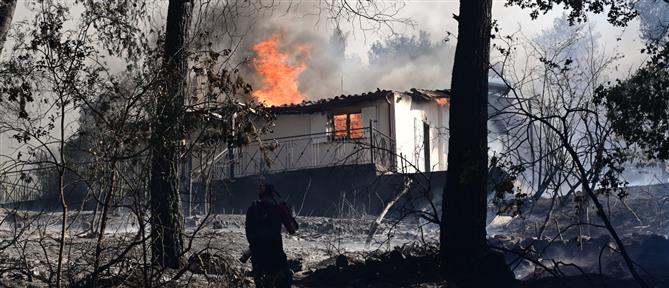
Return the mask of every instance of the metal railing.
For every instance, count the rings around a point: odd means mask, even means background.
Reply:
[[[212,178],[217,179],[227,179],[231,178],[316,168],[328,167],[340,165],[374,164],[385,171],[395,171],[397,158],[395,152],[395,141],[390,137],[371,126],[357,129],[363,131],[362,137],[354,139],[346,137],[335,137],[343,131],[335,131],[267,139],[253,142],[245,146],[234,148],[232,157],[221,157],[213,163]],[[346,135],[357,134],[359,133],[346,133]]]

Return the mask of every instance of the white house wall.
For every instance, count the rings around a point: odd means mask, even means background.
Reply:
[[[447,159],[448,151],[449,129],[450,103],[440,107],[438,116],[439,122],[442,125],[436,129],[436,135],[438,139],[439,163],[439,170],[443,171],[447,171]]]
[[[374,128],[383,133],[389,137],[393,138],[393,130],[392,130],[394,118],[392,115],[392,105],[393,99],[391,96],[388,100],[384,99],[377,100],[373,104],[375,108],[376,117],[366,116],[374,119]],[[363,117],[366,117],[364,111],[363,112]]]
[[[236,148],[235,177],[258,174],[348,164],[368,164],[374,156],[369,151],[357,158],[347,157],[362,148],[353,144],[345,144],[341,141],[332,141],[329,136],[332,128],[330,121],[331,114],[361,112],[363,127],[367,128],[370,124],[385,137],[394,140],[396,160],[395,167],[399,172],[425,172],[425,166],[423,140],[423,121],[429,125],[430,171],[443,171],[447,169],[449,113],[449,105],[440,105],[434,101],[421,99],[402,92],[392,92],[387,98],[381,97],[374,100],[350,105],[346,107],[333,105],[332,110],[300,114],[278,114],[272,132],[264,136],[264,144],[275,143],[277,148],[264,154],[270,157],[265,158],[257,143],[253,143],[243,148]],[[200,157],[193,157],[193,168],[195,176],[199,173],[196,168],[202,163],[227,161],[225,147],[209,147],[209,151]],[[494,90],[489,94],[491,107],[499,106],[504,107],[501,97],[507,92]],[[504,134],[503,122],[492,120],[489,124],[493,137],[502,137],[496,134]],[[215,164],[223,177],[229,177],[229,164]],[[366,130],[364,138],[359,140],[369,147],[369,134]],[[265,159],[271,160],[272,166],[267,172]],[[390,167],[393,163],[381,160]],[[191,135],[191,139],[197,139],[199,135]],[[493,140],[491,150],[496,148]],[[388,159],[389,155],[385,154],[383,159]],[[492,115],[498,111],[488,111]],[[379,159],[375,159],[375,163],[380,164]]]
[[[330,128],[329,118],[332,111],[326,111],[302,114],[278,114],[271,133],[265,135],[265,144],[271,142],[279,144],[274,150],[264,153],[270,157],[272,165],[269,171],[263,171],[262,153],[259,149],[257,144],[252,144],[238,150],[239,160],[236,176],[320,167],[345,164],[356,164],[369,163],[371,159],[368,151],[360,153],[361,149],[369,146],[350,144],[343,145],[339,142],[332,141],[327,133]],[[373,127],[386,135],[390,135],[389,106],[385,99],[348,106],[335,108],[335,112],[362,112],[363,126],[368,127],[371,121]],[[368,137],[367,131],[364,138],[359,140],[367,145]]]
[[[430,171],[436,171],[446,170],[447,140],[443,132],[448,126],[448,117],[447,106],[439,106],[435,101],[414,101],[411,96],[401,93],[396,93],[395,98],[395,137],[397,146],[398,160],[398,168],[408,172],[425,171],[425,167],[423,137],[423,121],[429,125],[430,145]]]
[[[275,121],[275,127],[273,127],[272,132],[266,136],[274,138],[289,137],[300,135],[311,134],[311,114],[286,114],[284,115],[278,115]]]

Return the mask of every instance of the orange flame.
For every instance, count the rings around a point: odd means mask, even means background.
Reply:
[[[298,89],[298,83],[297,79],[299,75],[306,67],[304,60],[309,56],[309,47],[305,45],[291,47],[287,52],[280,51],[278,46],[281,39],[281,34],[276,34],[270,38],[253,46],[252,49],[258,56],[253,61],[253,65],[255,69],[263,78],[261,89],[255,90],[252,94],[259,102],[263,102],[267,105],[276,105],[300,103],[305,99]],[[289,54],[298,55],[301,60],[295,65],[288,64]]]
[[[435,100],[439,106],[444,106],[448,105],[449,101],[449,99],[447,98],[436,98]]]

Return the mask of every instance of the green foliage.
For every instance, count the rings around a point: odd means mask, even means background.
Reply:
[[[608,111],[607,116],[611,120],[615,132],[629,142],[639,145],[644,151],[646,156],[651,159],[659,159],[664,160],[669,159],[669,71],[653,65],[649,65],[637,71],[631,78],[624,81],[618,80],[613,86],[606,88],[602,86],[598,87],[596,102],[604,105]]]
[[[605,86],[599,86],[596,91],[594,101],[606,107],[608,119],[612,122],[612,127],[615,133],[623,138],[630,144],[636,144],[641,147],[647,158],[665,160],[669,158],[669,42],[657,41],[646,41],[646,47],[640,52],[651,54],[650,60],[645,66],[634,73],[629,79],[616,81]],[[569,16],[570,24],[586,21],[587,13],[597,14],[607,12],[608,22],[614,25],[623,27],[628,25],[629,21],[639,16],[639,11],[635,1],[599,0],[507,0],[506,5],[516,5],[522,8],[529,9],[532,18],[536,19],[540,13],[544,14],[557,6],[561,6],[570,11]],[[655,8],[660,9],[661,3],[648,3],[644,9]],[[655,35],[656,38],[663,39],[667,35]],[[604,183],[608,185],[613,183]]]
[[[108,55],[117,55],[130,60],[138,60],[145,56],[145,52],[150,46],[148,35],[152,33],[151,29],[147,32],[141,24],[146,24],[151,18],[144,0],[108,0],[104,1],[86,0],[78,0],[74,3],[82,4],[84,8],[84,12],[81,17],[81,24],[95,28],[97,40],[107,51]]]
[[[597,14],[607,12],[608,21],[612,24],[618,26],[626,26],[628,22],[637,16],[637,12],[634,8],[634,1],[606,0],[507,0],[505,6],[512,6],[514,5],[530,11],[530,16],[534,19],[538,18],[541,14],[545,14],[557,7],[561,7],[565,10],[569,11],[569,20],[571,24],[578,23],[586,21],[588,12]]]
[[[489,182],[492,186],[494,192],[493,203],[498,207],[498,214],[518,215],[522,214],[523,210],[527,203],[528,197],[527,193],[524,193],[519,185],[519,176],[526,171],[525,166],[513,162],[507,155],[494,155],[490,158],[489,165]]]

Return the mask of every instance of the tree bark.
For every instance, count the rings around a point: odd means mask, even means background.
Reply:
[[[6,40],[6,37],[10,27],[13,17],[17,2],[17,0],[0,0],[0,56],[2,53],[3,47]]]
[[[181,208],[177,171],[178,163],[178,143],[183,135],[182,131],[183,107],[186,93],[187,71],[187,65],[186,42],[188,38],[193,6],[189,0],[170,0],[168,6],[164,56],[164,84],[162,93],[158,96],[155,120],[151,137],[152,151],[152,162],[150,186],[152,258],[153,263],[162,267],[179,268],[182,263],[181,259],[183,248],[183,212]]]
[[[488,250],[486,242],[486,204],[488,168],[487,145],[488,93],[488,77],[490,46],[491,16],[491,0],[461,0],[460,5],[458,35],[452,78],[450,109],[450,128],[447,179],[442,205],[442,214],[440,244],[442,270],[450,287],[493,287],[483,285],[482,281],[501,281],[497,287],[510,287],[504,285],[506,279],[497,278],[509,276],[508,268],[499,255],[495,255]]]

